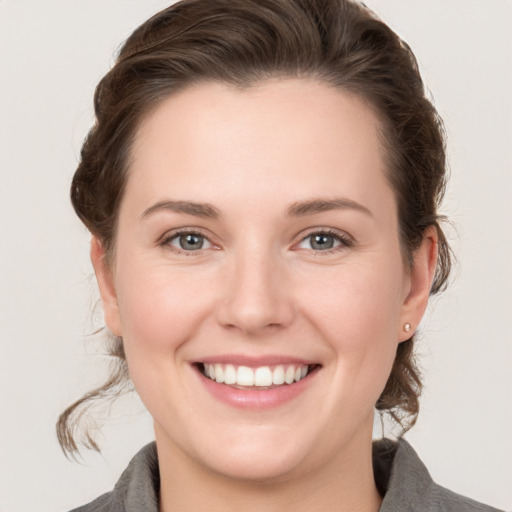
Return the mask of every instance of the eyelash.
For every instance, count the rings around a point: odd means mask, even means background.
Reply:
[[[332,248],[321,250],[316,250],[312,249],[315,256],[323,256],[327,255],[332,254],[350,247],[354,246],[354,240],[345,233],[339,231],[331,228],[321,229],[323,228],[317,229],[311,231],[301,238],[297,245],[312,237],[316,235],[322,235],[334,238],[340,244]]]
[[[354,246],[354,240],[346,234],[337,230],[330,228],[323,229],[319,228],[311,231],[301,238],[299,242],[293,245],[294,247],[300,244],[306,240],[316,235],[323,235],[334,238],[339,244],[332,248],[323,250],[319,250],[311,249],[315,255],[325,255],[335,253],[341,250]],[[200,254],[205,250],[210,249],[186,250],[180,249],[171,245],[172,241],[184,235],[194,235],[202,238],[210,244],[215,247],[208,237],[199,230],[195,229],[179,229],[163,236],[157,243],[158,246],[168,248],[178,254],[182,254],[187,256],[191,256]]]
[[[194,235],[202,238],[213,246],[216,246],[209,239],[208,237],[199,230],[195,229],[189,229],[184,228],[177,230],[170,233],[166,233],[156,244],[161,247],[168,248],[174,252],[182,255],[189,256],[193,256],[201,253],[208,249],[189,250],[185,250],[172,246],[171,243],[173,240],[177,239],[182,236],[189,235]]]

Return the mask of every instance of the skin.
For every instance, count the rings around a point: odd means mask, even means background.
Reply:
[[[374,406],[389,376],[397,345],[412,335],[403,329],[406,321],[416,328],[425,310],[436,261],[436,232],[429,228],[411,266],[403,262],[394,194],[385,176],[383,150],[378,140],[379,120],[362,100],[313,80],[283,79],[264,82],[242,91],[217,82],[195,86],[168,98],[143,122],[135,138],[127,186],[121,206],[113,263],[108,266],[101,243],[93,236],[91,254],[100,288],[108,328],[123,338],[131,378],[154,420],[162,483],[160,510],[272,510],[377,511],[381,501],[374,482],[371,461],[371,442]],[[204,381],[191,362],[232,353],[255,357],[278,355],[314,361],[319,367],[299,395],[276,407],[241,409],[218,400],[205,390]],[[184,227],[205,237],[202,250],[182,250],[175,230]],[[313,233],[326,233],[334,247],[328,251],[311,245]],[[191,202],[210,205],[214,212],[182,206]],[[304,201],[310,205],[300,215],[290,210]],[[322,200],[324,209],[311,209],[311,200]],[[172,208],[160,206],[173,200]]]

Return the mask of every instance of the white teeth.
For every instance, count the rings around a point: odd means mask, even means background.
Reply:
[[[215,364],[214,369],[215,367],[215,380],[219,383],[223,383],[225,380],[224,371],[221,364]]]
[[[254,372],[251,368],[244,366],[239,366],[237,372],[237,384],[241,386],[254,386]]]
[[[232,365],[228,364],[225,368],[224,379],[225,384],[232,385],[232,384],[236,384],[237,380],[237,373],[235,367]]]
[[[260,367],[256,369],[255,374],[254,382],[255,386],[264,387],[273,385],[273,377],[272,372],[269,367]]]
[[[275,368],[273,372],[272,380],[274,385],[280,385],[284,384],[285,380],[285,374],[284,367],[280,365]],[[306,371],[307,373],[307,368]]]
[[[247,387],[264,387],[279,386],[285,384],[291,384],[299,381],[306,377],[309,369],[308,365],[279,365],[272,369],[268,366],[263,366],[256,368],[252,368],[245,366],[237,366],[230,364],[224,365],[218,364],[204,364],[204,374],[212,380],[229,385],[235,385]]]
[[[286,384],[290,384],[294,382],[295,373],[295,369],[293,366],[289,366],[286,371],[285,376],[285,380]]]

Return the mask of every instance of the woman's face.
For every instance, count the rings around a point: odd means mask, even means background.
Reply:
[[[110,330],[123,337],[131,378],[154,420],[159,450],[222,474],[244,478],[283,478],[336,462],[353,463],[353,455],[369,449],[374,406],[389,376],[398,343],[411,336],[402,329],[405,321],[417,326],[426,302],[433,261],[432,236],[421,246],[412,272],[402,259],[394,194],[387,181],[375,114],[360,100],[316,81],[291,79],[265,82],[243,91],[218,83],[197,85],[167,99],[144,122],[136,135],[126,190],[120,210],[114,259],[111,269],[103,264],[101,246],[93,239],[92,252]]]

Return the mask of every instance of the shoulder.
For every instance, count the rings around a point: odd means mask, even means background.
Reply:
[[[87,504],[74,509],[70,512],[112,512],[116,510],[113,506],[113,491],[102,495],[93,501]]]
[[[380,512],[404,511],[427,512],[500,512],[499,510],[459,495],[435,483],[432,479],[428,471],[412,447],[403,438],[396,443],[385,439],[374,443],[374,468],[376,483],[384,497]]]
[[[504,512],[455,493],[434,483],[432,491],[432,500],[433,510],[441,512],[453,512],[457,511],[472,512]]]
[[[150,443],[137,453],[121,476],[112,491],[101,496],[87,504],[75,509],[70,512],[139,512],[143,510],[147,512],[158,512],[158,498],[160,482],[158,467],[158,461],[155,443]]]

